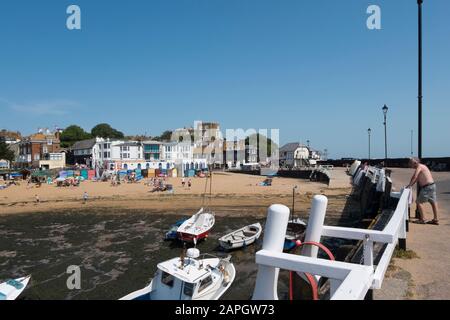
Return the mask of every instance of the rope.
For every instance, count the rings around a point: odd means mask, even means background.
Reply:
[[[312,292],[313,300],[319,300],[318,288],[318,284],[315,277],[309,273],[303,273],[307,279],[311,288]],[[301,247],[305,245],[308,245],[315,246],[322,250],[326,253],[328,257],[331,261],[335,261],[335,258],[331,251],[325,246],[323,244],[315,242],[305,242],[301,243],[301,241],[297,246],[297,247]],[[289,298],[292,302],[293,298],[293,280],[294,272],[290,270],[289,287]]]

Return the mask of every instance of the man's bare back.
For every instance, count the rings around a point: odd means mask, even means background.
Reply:
[[[417,181],[421,187],[428,185],[435,183],[434,182],[432,175],[428,167],[422,164],[419,164],[417,168],[416,167]]]
[[[434,180],[430,171],[427,166],[421,164],[419,158],[410,158],[410,166],[415,169],[414,175],[411,179],[410,183],[406,188],[411,188],[414,184],[418,183],[419,185],[418,195],[416,201],[417,206],[419,213],[419,218],[415,223],[424,224],[430,224],[439,225],[438,216],[438,210],[436,186]],[[432,207],[433,211],[434,219],[428,222],[427,223],[424,219],[423,203],[430,203]]]

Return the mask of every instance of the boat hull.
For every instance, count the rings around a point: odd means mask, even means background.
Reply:
[[[262,226],[258,223],[256,224],[250,225],[230,233],[220,238],[219,241],[221,247],[226,250],[230,250],[242,248],[252,244],[256,242],[256,241],[260,236],[262,232]],[[254,234],[249,234],[250,231]]]
[[[16,288],[12,285],[10,285],[6,282],[0,284],[0,300],[15,300],[25,289],[31,277],[32,276],[29,276],[20,278],[16,279],[11,281],[13,281],[19,285],[20,285],[20,288]]]
[[[178,237],[178,239],[184,242],[194,242],[194,239],[198,240],[197,241],[205,239],[209,236],[209,230],[197,235],[183,232],[179,232],[177,233]]]

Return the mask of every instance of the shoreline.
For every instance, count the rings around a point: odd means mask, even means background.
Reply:
[[[151,213],[180,214],[191,215],[204,205],[209,203],[209,195],[204,196],[205,180],[200,178],[192,179],[192,188],[181,187],[181,178],[168,178],[167,183],[173,185],[173,193],[150,193],[151,187],[147,186],[142,182],[111,187],[109,182],[96,182],[88,181],[82,182],[81,187],[57,187],[53,185],[43,185],[39,188],[28,188],[25,182],[0,191],[0,216],[27,213],[58,211],[80,209],[108,209],[112,211],[129,210],[147,210]],[[329,210],[335,212],[342,211],[351,188],[330,188],[321,183],[291,178],[274,177],[272,186],[264,187],[257,185],[266,177],[226,173],[215,175],[212,193],[211,206],[219,215],[228,216],[254,215],[260,217],[266,216],[268,206],[277,203],[292,207],[292,189],[296,184],[299,188],[295,196],[295,212],[308,212],[313,195],[322,194],[330,197]],[[82,196],[85,191],[89,194],[87,203],[83,204]],[[36,194],[39,198],[39,203],[36,203]]]
[[[14,202],[6,204],[0,204],[0,217],[18,214],[31,214],[41,212],[72,210],[80,209],[85,210],[104,210],[108,209],[113,212],[139,210],[149,210],[149,214],[192,214],[202,207],[204,198],[200,195],[160,195],[145,199],[125,197],[102,197],[90,199],[84,204],[78,198],[40,201],[37,205],[34,201]],[[270,196],[258,194],[241,195],[235,194],[221,194],[219,195],[214,195],[211,202],[211,206],[218,216],[232,216],[253,215],[259,217],[265,217],[269,206],[276,203],[292,207],[292,196],[284,194],[275,194]],[[344,189],[335,190],[329,194],[324,194],[329,197],[328,211],[336,213],[343,210],[348,192]],[[300,212],[304,214],[308,211],[314,194],[296,195],[295,203],[296,213]],[[208,198],[204,204],[208,204]]]

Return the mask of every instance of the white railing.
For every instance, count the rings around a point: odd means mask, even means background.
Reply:
[[[289,209],[282,205],[272,205],[268,210],[268,215],[265,229],[263,247],[256,255],[256,262],[258,266],[258,272],[253,296],[254,300],[278,300],[277,287],[279,268],[300,273],[308,273],[330,279],[330,299],[335,300],[345,300],[364,299],[368,291],[372,289],[380,289],[387,269],[396,246],[400,239],[406,245],[406,227],[408,216],[410,189],[405,189],[401,192],[398,205],[390,220],[383,231],[329,226],[324,226],[323,223],[326,211],[327,201],[326,196],[314,196],[305,241],[320,242],[321,237],[331,237],[352,240],[359,240],[364,241],[363,265],[351,263],[332,261],[317,258],[317,249],[311,249],[307,252],[303,251],[304,256],[283,253],[283,247],[289,216]],[[374,265],[374,243],[383,243],[387,245],[377,265]],[[393,194],[394,197],[400,194]]]

